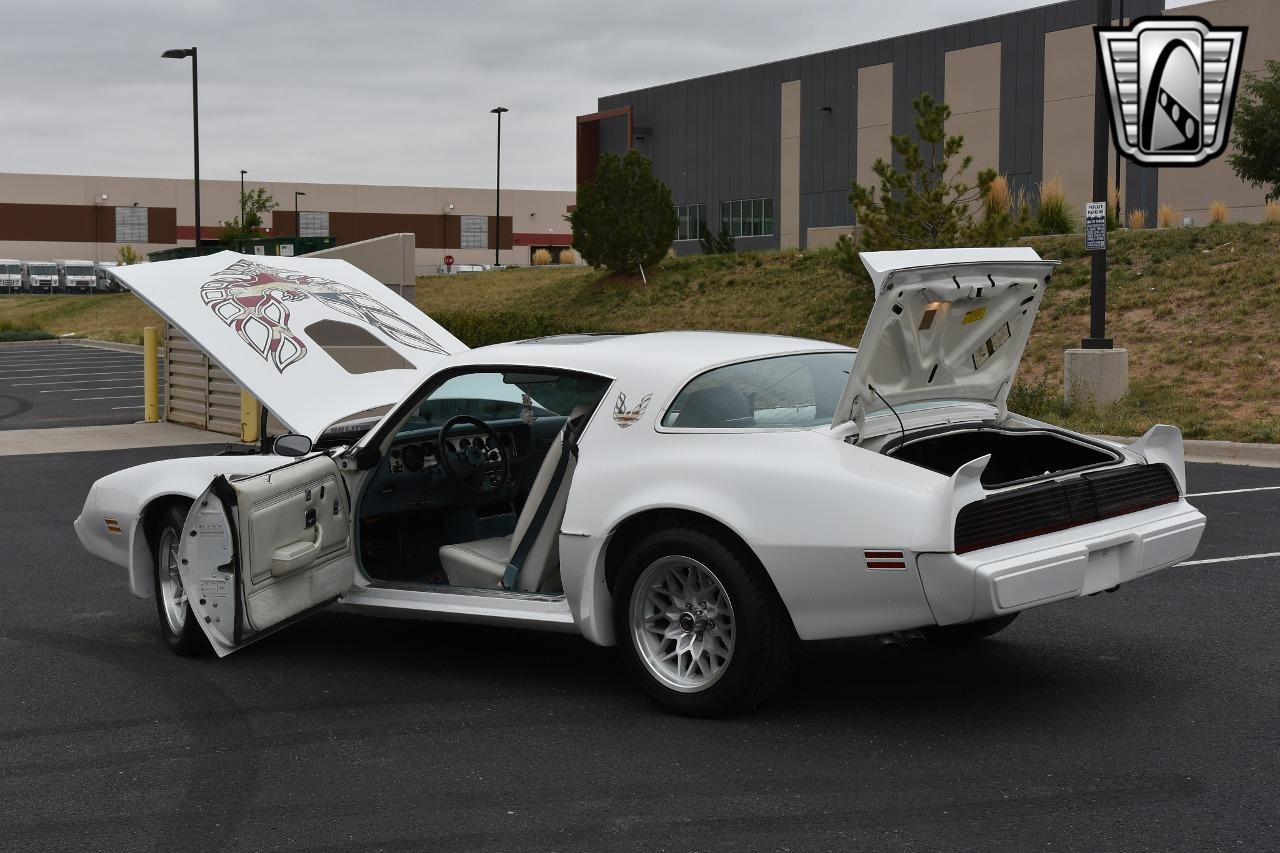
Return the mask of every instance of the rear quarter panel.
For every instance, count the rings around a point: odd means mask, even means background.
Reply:
[[[770,576],[803,640],[864,635],[934,623],[916,568],[909,558],[906,570],[870,570],[866,565],[863,550],[908,549],[917,525],[916,511],[922,499],[947,482],[940,476],[830,438],[826,433],[807,430],[715,432],[656,432],[649,418],[627,429],[603,419],[584,437],[562,528],[562,574],[571,608],[589,640],[612,644],[611,595],[605,583],[604,549],[609,536],[628,518],[651,509],[678,508],[708,516],[733,530],[752,550]]]

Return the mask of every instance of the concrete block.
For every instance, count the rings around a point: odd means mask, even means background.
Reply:
[[[1064,389],[1067,402],[1092,402],[1097,405],[1104,406],[1114,403],[1128,391],[1128,351],[1121,348],[1108,349],[1069,349],[1065,351],[1064,364]]]

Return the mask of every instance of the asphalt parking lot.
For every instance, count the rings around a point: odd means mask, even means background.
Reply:
[[[0,430],[98,425],[135,422],[143,419],[143,360],[141,354],[71,344],[0,347]],[[163,358],[160,363],[160,402],[164,405]]]
[[[316,615],[224,660],[176,658],[158,639],[153,604],[130,597],[121,571],[83,553],[70,527],[91,481],[121,467],[200,448],[7,458],[0,500],[7,531],[0,536],[0,848],[8,850],[220,849],[229,850],[984,850],[1265,850],[1280,847],[1280,690],[1276,609],[1280,589],[1280,470],[1189,465],[1192,493],[1229,491],[1192,498],[1211,520],[1198,561],[1137,581],[1117,592],[1028,612],[1000,637],[966,650],[881,649],[868,640],[814,644],[786,693],[764,709],[727,720],[701,721],[667,716],[648,703],[623,677],[612,653],[570,636],[326,614]]]

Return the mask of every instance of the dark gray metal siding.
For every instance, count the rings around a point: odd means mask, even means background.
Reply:
[[[711,230],[719,229],[719,202],[744,198],[775,197],[775,210],[780,209],[780,85],[788,80],[801,80],[800,233],[803,246],[807,228],[853,224],[847,194],[856,171],[857,69],[893,61],[893,132],[914,134],[913,100],[924,91],[943,99],[946,52],[996,42],[1001,44],[1000,172],[1007,174],[1015,191],[1024,187],[1030,194],[1042,179],[1044,64],[1044,35],[1049,32],[1093,24],[1096,0],[1069,1],[875,42],[600,98],[598,110],[632,106],[636,148],[653,160],[655,173],[670,187],[676,204],[703,203]],[[1126,182],[1126,206],[1156,209],[1156,171],[1130,165]],[[1161,14],[1164,0],[1125,0],[1126,17]],[[773,248],[780,244],[777,236],[739,239],[739,248]],[[624,151],[627,143],[611,134],[601,150]],[[676,246],[679,251],[697,251],[696,243]]]

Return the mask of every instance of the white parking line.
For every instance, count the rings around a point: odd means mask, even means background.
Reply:
[[[63,361],[71,359],[141,359],[142,352],[115,352],[88,350],[81,352],[52,352],[45,355],[36,355],[30,352],[24,352],[17,355],[11,355],[7,352],[0,352],[0,364],[7,364],[11,361]],[[164,355],[157,353],[163,360]]]
[[[1228,562],[1252,560],[1272,558],[1280,557],[1280,552],[1270,552],[1257,554],[1225,557],[1187,561],[1177,564],[1180,566],[1189,566]]]
[[[120,396],[108,396],[85,398],[73,398],[73,401],[93,401],[100,400],[123,399],[140,399],[144,395],[124,395]]]
[[[144,409],[146,405],[141,405],[137,406],[113,406],[111,410],[129,410]]]
[[[64,393],[105,390],[122,390],[146,387],[143,385],[124,385],[102,384],[104,385],[69,389],[51,389],[38,392],[42,394],[51,393]]]
[[[118,365],[122,367],[138,363],[136,359],[132,359],[125,361],[114,361],[99,360],[89,364],[48,364],[37,367],[6,369],[0,370],[0,380],[9,374],[19,374],[46,371],[54,369],[73,369],[79,367],[101,367]],[[20,376],[13,376],[10,378],[24,378]]]
[[[101,380],[93,380],[73,379],[48,382],[36,382],[10,383],[10,387],[43,387],[53,385],[78,384],[84,381],[101,381],[105,382],[116,381],[107,379]],[[119,377],[119,381],[134,381],[136,377],[130,374],[141,375],[143,371],[139,370],[131,370],[127,371],[109,372],[97,375],[106,375]]]
[[[1280,485],[1275,486],[1268,486],[1216,491],[1188,494],[1186,496],[1187,498],[1220,495],[1233,494],[1273,490],[1280,490]]]
[[[54,378],[70,376],[116,376],[128,373],[136,373],[141,371],[122,368],[111,371],[87,372],[66,373],[66,372],[36,376],[14,377],[12,378],[33,379],[39,379]],[[0,384],[14,384],[16,388],[16,383],[10,383],[0,377]]]

